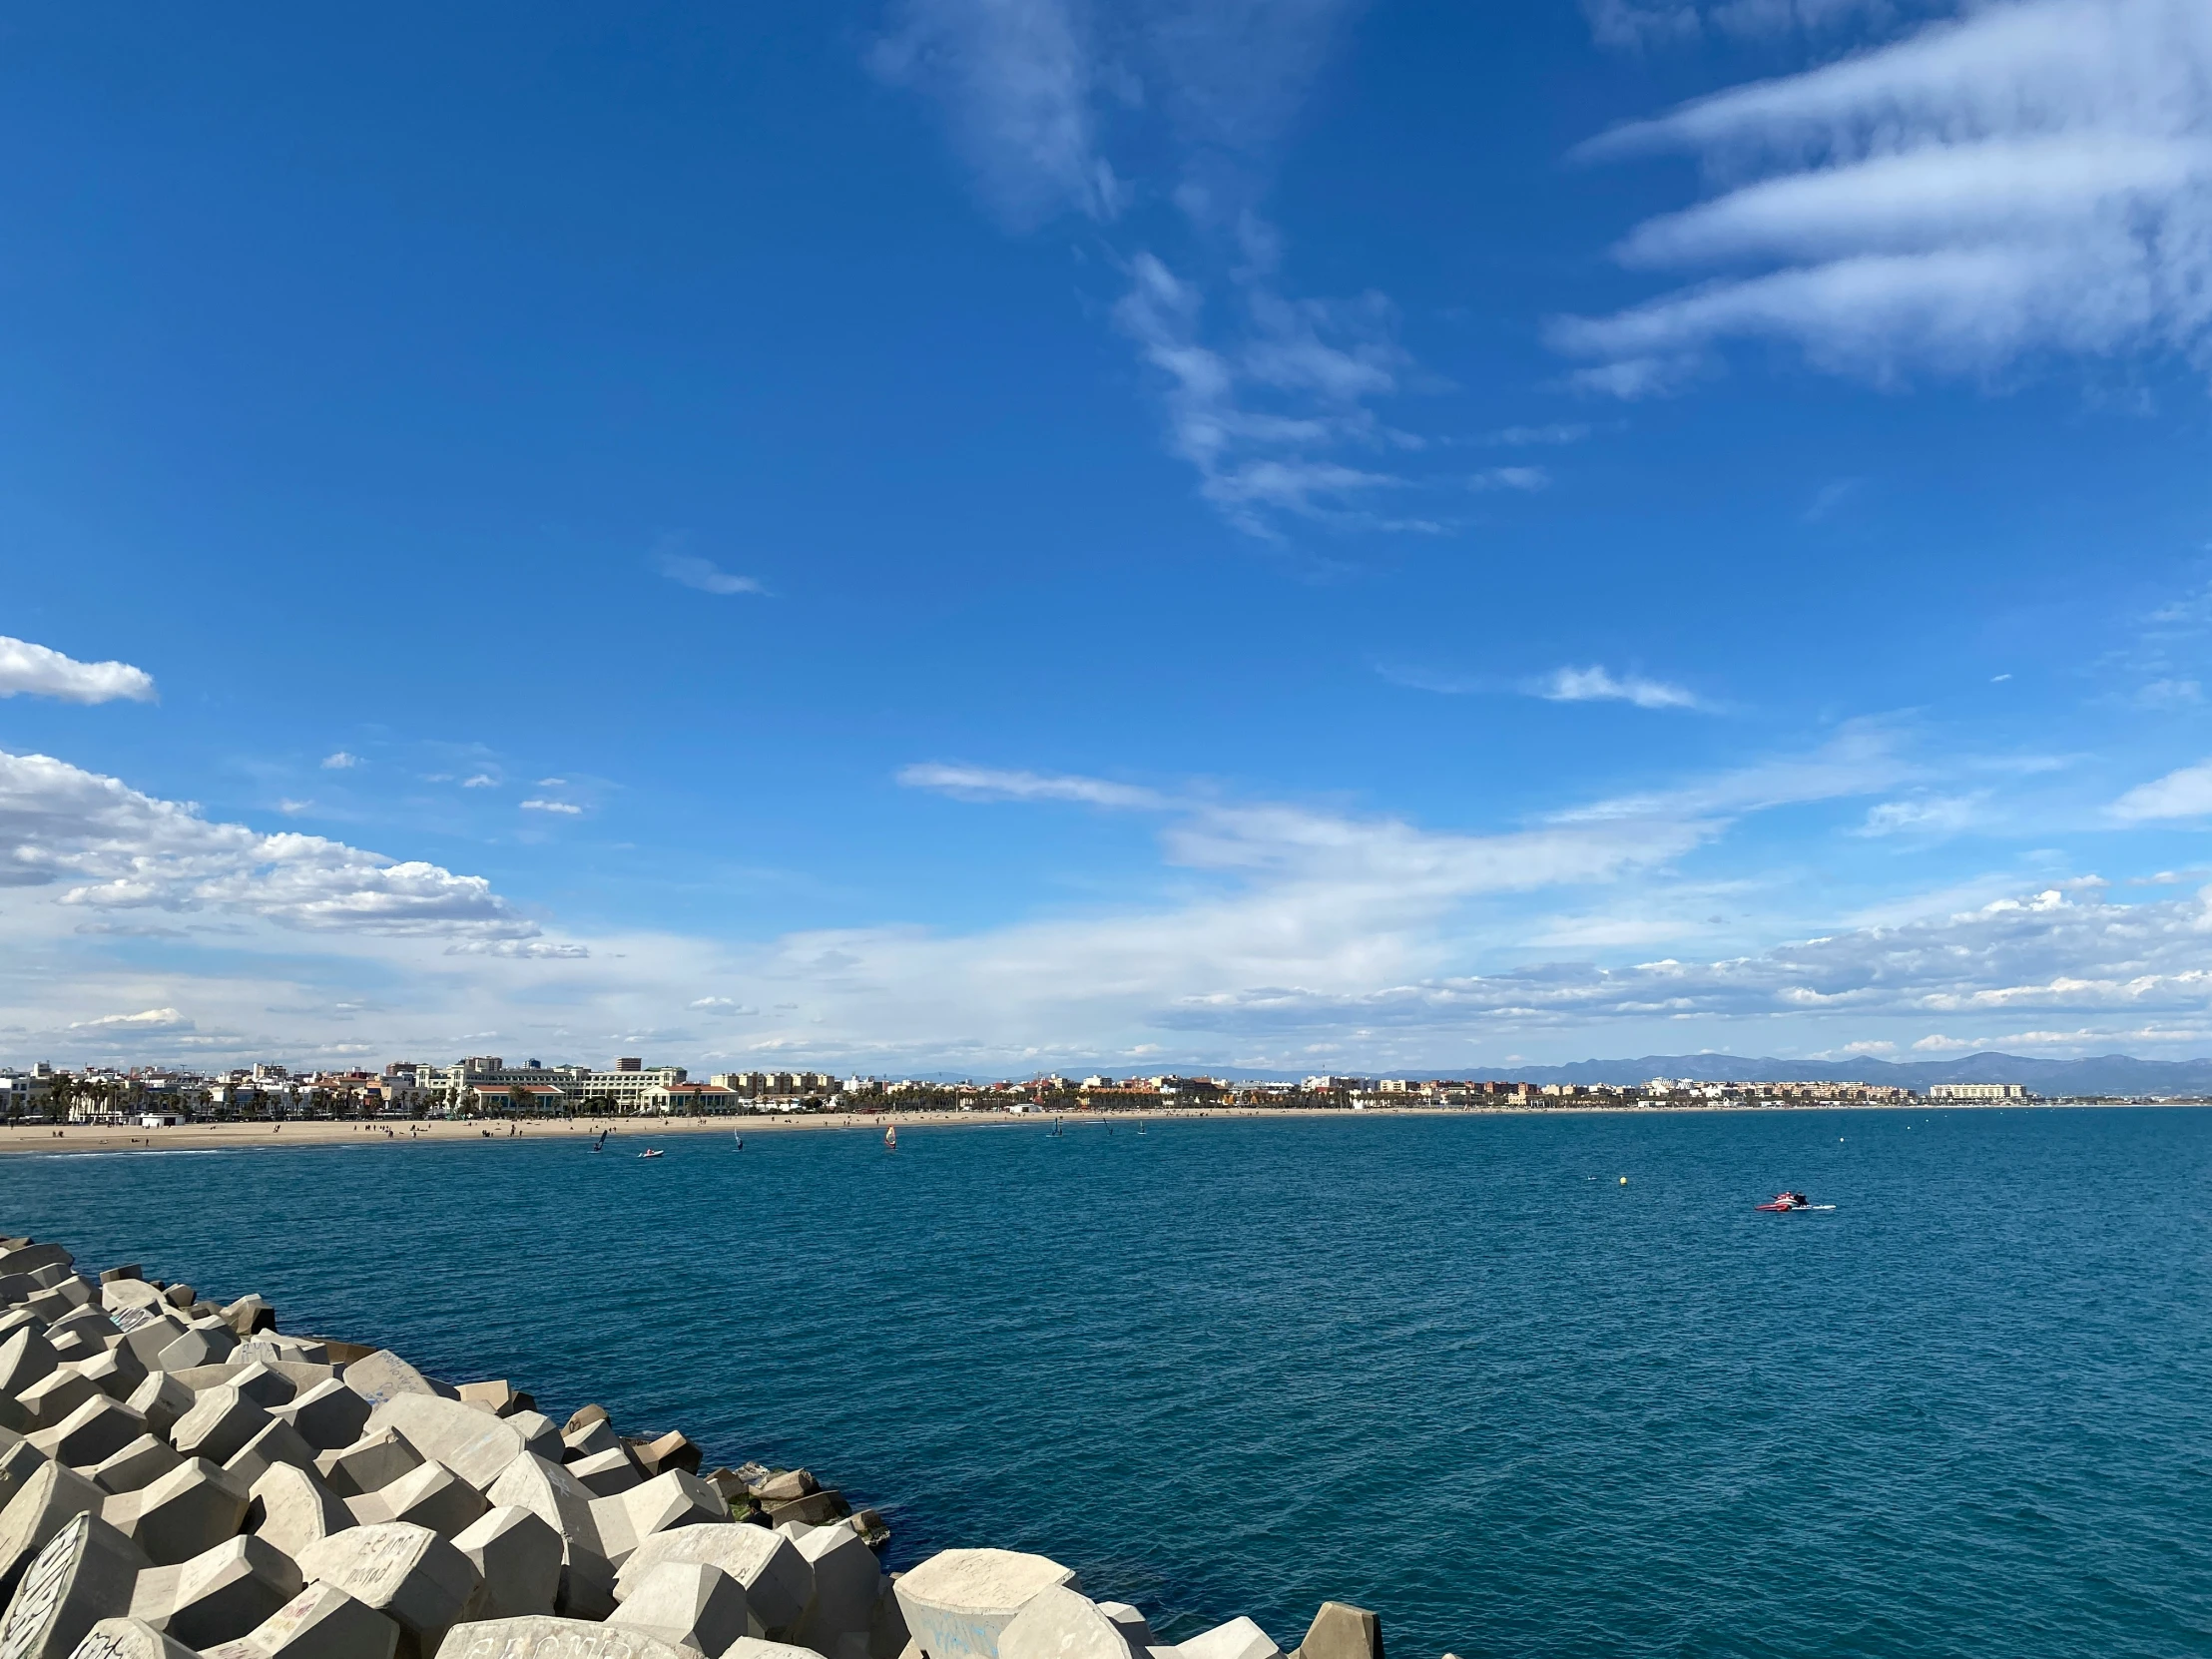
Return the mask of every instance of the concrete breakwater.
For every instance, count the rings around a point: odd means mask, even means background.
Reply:
[[[437,1382],[385,1349],[278,1333],[276,1310],[254,1294],[220,1304],[125,1266],[86,1276],[63,1246],[8,1236],[0,1253],[0,1659],[1282,1659],[1281,1650],[1251,1619],[1236,1619],[1177,1645],[1160,1644],[1136,1607],[1086,1597],[1074,1572],[1040,1555],[985,1548],[943,1550],[902,1575],[881,1570],[882,1522],[799,1470],[714,1467],[681,1430],[625,1436],[602,1406],[586,1405],[558,1426],[507,1381]],[[1328,1601],[1292,1659],[1382,1659],[1379,1620],[1366,1610]]]

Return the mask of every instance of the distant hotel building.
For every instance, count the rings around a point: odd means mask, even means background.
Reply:
[[[1988,1101],[2019,1100],[2027,1098],[2025,1086],[2014,1083],[1936,1083],[1929,1088],[1929,1095],[1932,1100]]]

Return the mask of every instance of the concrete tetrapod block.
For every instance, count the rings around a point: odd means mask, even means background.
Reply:
[[[101,1306],[111,1314],[119,1314],[131,1309],[163,1307],[161,1289],[141,1279],[106,1280],[104,1276],[101,1294]]]
[[[524,1409],[534,1409],[534,1396],[514,1389],[505,1379],[475,1382],[459,1384],[455,1390],[455,1397],[462,1402],[477,1407],[489,1407],[494,1415],[504,1418]]]
[[[463,1623],[452,1628],[434,1659],[701,1659],[697,1651],[677,1647],[646,1631],[558,1617],[535,1616]]]
[[[422,1456],[403,1435],[389,1428],[368,1432],[351,1445],[336,1451],[320,1453],[314,1460],[316,1470],[340,1497],[350,1497],[381,1488],[423,1462]]]
[[[1146,1619],[1139,1609],[1127,1603],[1107,1601],[1096,1604],[1099,1610],[1114,1626],[1136,1659],[1147,1659],[1157,1640]]]
[[[363,1436],[371,1408],[366,1400],[336,1378],[319,1383],[284,1404],[272,1408],[272,1415],[290,1424],[309,1445],[320,1451],[341,1449]]]
[[[16,1491],[41,1467],[52,1460],[22,1439],[12,1439],[0,1452],[0,1510],[11,1500]]]
[[[370,1414],[367,1430],[396,1429],[427,1458],[435,1458],[480,1491],[487,1490],[524,1450],[523,1436],[511,1424],[457,1400],[404,1392],[377,1405]],[[346,1381],[350,1383],[354,1375],[348,1370]]]
[[[343,1503],[310,1471],[286,1464],[274,1464],[252,1485],[245,1527],[295,1559],[311,1544],[356,1522]]]
[[[676,1645],[693,1647],[703,1654],[717,1655],[750,1633],[746,1595],[740,1583],[714,1566],[698,1562],[669,1562],[642,1576],[607,1624],[642,1629]]]
[[[1259,1625],[1248,1617],[1238,1617],[1188,1639],[1172,1649],[1178,1659],[1282,1659],[1281,1650]]]
[[[819,1489],[818,1483],[807,1469],[784,1470],[753,1483],[749,1490],[765,1503],[795,1499],[811,1494]]]
[[[1074,1589],[1055,1585],[1039,1590],[997,1634],[997,1659],[1147,1659],[1142,1649],[1133,1651],[1122,1626],[1100,1607]]]
[[[616,1594],[626,1599],[644,1574],[667,1562],[703,1562],[714,1565],[744,1585],[752,1614],[768,1637],[784,1639],[803,1615],[813,1594],[812,1567],[791,1540],[756,1525],[689,1525],[649,1536],[628,1556],[616,1581]]]
[[[401,1656],[433,1654],[447,1629],[459,1620],[483,1582],[473,1563],[450,1543],[428,1529],[401,1521],[356,1527],[330,1535],[306,1547],[298,1567],[309,1578],[332,1584],[361,1602],[393,1619],[402,1629]]]
[[[812,1525],[825,1524],[843,1514],[846,1508],[840,1492],[834,1488],[823,1488],[793,1499],[765,1502],[764,1513],[771,1526],[780,1526],[788,1521]]]
[[[228,1461],[273,1421],[268,1412],[235,1386],[227,1384],[202,1390],[192,1407],[173,1426],[170,1437],[177,1450],[189,1456],[202,1457],[220,1464]]]
[[[732,1644],[720,1655],[718,1659],[823,1659],[812,1648],[760,1638],[745,1637]]]
[[[225,1468],[249,1486],[268,1468],[279,1462],[310,1470],[314,1467],[316,1452],[288,1422],[273,1419],[224,1463]]]
[[[124,1401],[145,1418],[150,1432],[166,1439],[179,1419],[191,1409],[197,1396],[166,1373],[154,1372]]]
[[[189,1323],[185,1331],[154,1357],[149,1368],[177,1372],[224,1362],[237,1346],[237,1338],[218,1321]]]
[[[26,1478],[0,1510],[0,1602],[12,1596],[28,1565],[64,1526],[80,1513],[100,1514],[103,1494],[87,1477],[48,1460]]]
[[[563,1541],[559,1533],[537,1514],[521,1506],[506,1505],[489,1510],[452,1539],[454,1544],[476,1566],[484,1584],[474,1611],[479,1618],[492,1619],[551,1613],[557,1604],[562,1579]]]
[[[572,1417],[572,1426],[562,1431],[563,1461],[571,1461],[623,1448],[623,1442],[607,1418],[602,1416],[587,1419],[578,1425]]]
[[[431,1459],[377,1491],[345,1500],[346,1506],[361,1523],[401,1520],[423,1525],[449,1539],[480,1517],[488,1506],[483,1494],[441,1463]]]
[[[813,1595],[791,1638],[833,1659],[839,1659],[838,1642],[857,1637],[863,1656],[882,1585],[882,1572],[874,1554],[858,1534],[845,1525],[811,1528],[792,1541],[813,1568]]]
[[[538,1515],[562,1537],[563,1565],[555,1611],[571,1618],[601,1619],[615,1608],[615,1568],[604,1558],[590,1506],[590,1494],[574,1482],[559,1464],[525,1453],[504,1471],[486,1495],[494,1507],[521,1506]]]
[[[523,1435],[526,1451],[556,1463],[562,1460],[562,1445],[557,1427],[542,1413],[535,1410],[521,1410],[510,1414],[505,1420]]]
[[[263,1331],[274,1331],[276,1322],[275,1309],[257,1294],[250,1294],[221,1309],[221,1316],[236,1335],[243,1339]]]
[[[65,1659],[96,1623],[105,1618],[129,1614],[137,1575],[151,1563],[127,1538],[90,1513],[80,1513],[59,1530],[30,1565],[0,1621],[0,1659]]]
[[[178,1566],[166,1613],[153,1617],[143,1598],[135,1600],[133,1613],[161,1625],[168,1633],[196,1648],[207,1648],[243,1637],[299,1592],[305,1583],[296,1564],[260,1538],[245,1536],[230,1539]]]
[[[1324,1601],[1293,1659],[1383,1659],[1383,1647],[1379,1616],[1372,1611],[1338,1601]]]
[[[74,1267],[74,1257],[67,1249],[56,1243],[29,1243],[0,1254],[0,1274],[34,1273],[44,1268],[56,1266],[66,1269]]]
[[[150,1373],[160,1371],[159,1356],[187,1333],[184,1323],[169,1315],[148,1311],[128,1310],[117,1319],[125,1334],[123,1344]]]
[[[691,1524],[731,1524],[727,1505],[710,1483],[680,1470],[674,1470],[613,1496],[593,1499],[591,1511],[602,1554],[619,1566],[644,1537]]]
[[[633,1449],[639,1460],[651,1473],[657,1474],[673,1468],[698,1475],[703,1458],[700,1448],[679,1430],[672,1430]]]
[[[68,1659],[199,1659],[190,1649],[144,1621],[128,1617],[107,1618],[96,1623],[70,1655]]]
[[[391,1620],[327,1583],[312,1582],[246,1636],[206,1651],[201,1659],[392,1659],[402,1636],[399,1627]]]
[[[216,1465],[198,1458],[186,1462],[137,1491],[111,1497],[104,1511],[109,1519],[127,1531],[157,1565],[181,1564],[237,1534],[250,1505],[249,1489]]]
[[[603,1405],[593,1402],[577,1408],[561,1427],[564,1436],[582,1429],[594,1422],[606,1422],[610,1420],[610,1413]]]
[[[927,1659],[997,1659],[998,1636],[1032,1598],[1048,1588],[1076,1589],[1079,1580],[1073,1571],[1036,1554],[985,1548],[943,1550],[896,1580],[896,1594],[906,1625]]]
[[[148,1433],[140,1435],[88,1471],[96,1484],[110,1494],[137,1491],[181,1465],[184,1460],[165,1440]]]
[[[292,1382],[263,1361],[254,1360],[228,1379],[229,1382],[257,1404],[272,1412],[290,1401],[298,1391]]]
[[[16,1398],[28,1425],[23,1432],[56,1426],[87,1400],[106,1397],[94,1383],[73,1368],[64,1366],[50,1373],[25,1388]]]
[[[343,1381],[373,1406],[402,1395],[436,1396],[439,1390],[413,1367],[388,1350],[380,1350],[350,1364],[345,1370]]]
[[[886,1574],[881,1582],[878,1598],[866,1638],[867,1659],[897,1659],[913,1645],[895,1593],[895,1579]]]
[[[130,1349],[119,1341],[98,1356],[78,1363],[75,1370],[112,1398],[127,1401],[133,1392],[143,1384],[149,1373]]]
[[[103,1393],[94,1395],[52,1428],[38,1430],[27,1437],[29,1443],[55,1460],[86,1472],[148,1432],[143,1415]]]
[[[533,1511],[560,1535],[567,1550],[582,1549],[599,1555],[599,1540],[591,1509],[591,1495],[558,1464],[527,1453],[515,1459],[486,1492],[492,1506],[519,1506]]]
[[[628,1448],[618,1444],[612,1449],[577,1458],[565,1464],[571,1476],[598,1497],[615,1496],[643,1482],[643,1476]]]

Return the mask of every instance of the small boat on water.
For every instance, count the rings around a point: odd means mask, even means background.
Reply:
[[[657,1159],[666,1155],[662,1149],[648,1149],[637,1154],[638,1159]]]
[[[883,1146],[886,1151],[896,1151],[897,1141],[895,1124],[886,1126],[883,1138]]]
[[[1814,1205],[1807,1195],[1799,1191],[1785,1190],[1772,1201],[1756,1206],[1757,1211],[1772,1213],[1787,1213],[1796,1211],[1833,1210],[1835,1205]]]

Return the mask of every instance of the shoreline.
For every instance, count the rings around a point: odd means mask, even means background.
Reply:
[[[888,1125],[902,1130],[1035,1128],[1051,1118],[1086,1126],[1206,1119],[1271,1120],[1596,1116],[1738,1113],[1964,1111],[2207,1107],[2208,1101],[2033,1101],[1988,1102],[1837,1102],[1755,1107],[1714,1103],[1660,1107],[1615,1105],[1379,1107],[1356,1110],[1220,1106],[1201,1109],[1121,1109],[1108,1113],[899,1112],[748,1115],[699,1119],[388,1120],[216,1123],[149,1129],[133,1125],[0,1125],[0,1155],[195,1152],[309,1146],[502,1145],[518,1141],[589,1140],[610,1129],[613,1143],[705,1134],[740,1136],[817,1132],[878,1133]]]

